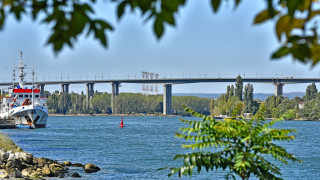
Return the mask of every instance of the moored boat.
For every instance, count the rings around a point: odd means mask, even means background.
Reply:
[[[48,110],[46,106],[47,102],[45,97],[40,97],[40,89],[34,88],[33,84],[31,88],[24,86],[24,79],[25,75],[24,70],[26,67],[22,60],[22,51],[21,54],[21,59],[18,68],[20,70],[19,75],[19,85],[13,85],[8,88],[8,93],[4,98],[2,89],[1,91],[0,118],[1,119],[14,119],[15,125],[16,123],[17,128],[43,128],[46,126],[48,115]],[[32,73],[34,77],[34,70]]]

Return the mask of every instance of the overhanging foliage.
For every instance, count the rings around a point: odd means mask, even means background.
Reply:
[[[11,14],[16,20],[20,21],[23,16],[30,16],[34,21],[40,17],[44,17],[39,21],[44,24],[50,25],[52,31],[48,39],[47,44],[52,45],[54,52],[59,53],[65,45],[72,47],[81,34],[93,34],[95,38],[106,48],[108,44],[106,32],[114,30],[112,24],[107,21],[108,17],[97,18],[95,12],[96,0],[81,1],[75,0],[0,0],[0,29],[3,29],[6,21]],[[320,13],[319,4],[318,0],[265,0],[267,6],[259,12],[253,19],[253,24],[260,24],[272,19],[274,20],[276,36],[282,44],[280,48],[273,53],[271,57],[275,59],[290,55],[295,59],[305,63],[310,63],[314,66],[320,61],[319,28],[317,23]],[[183,5],[187,4],[187,0],[112,0],[105,2],[106,6],[113,2],[116,6],[116,15],[119,20],[127,13],[139,12],[146,23],[150,20],[153,24],[153,32],[159,40],[163,35],[167,26],[176,26],[176,15]],[[226,0],[226,2],[222,0],[211,0],[208,4],[216,14],[224,3],[233,2],[235,8],[241,4],[242,0]]]
[[[188,148],[199,150],[199,152],[177,155],[174,159],[183,158],[183,167],[171,168],[170,176],[178,172],[180,178],[184,175],[192,175],[194,169],[196,168],[199,174],[203,168],[207,171],[220,169],[229,171],[226,177],[233,177],[238,176],[243,179],[247,179],[251,176],[255,176],[261,179],[282,179],[278,176],[281,175],[280,168],[268,160],[268,156],[272,157],[276,160],[286,164],[290,161],[302,162],[294,157],[294,155],[287,152],[285,148],[275,143],[277,141],[291,141],[296,138],[291,134],[296,131],[292,129],[277,129],[271,127],[276,123],[281,122],[281,120],[274,120],[268,121],[264,120],[265,106],[262,104],[254,119],[244,119],[237,115],[242,113],[242,106],[241,104],[236,107],[232,118],[228,118],[223,120],[216,120],[210,117],[198,113],[184,106],[186,111],[194,116],[202,118],[202,121],[190,120],[179,120],[189,126],[188,127],[180,128],[176,135],[177,138],[182,138],[191,143],[182,146]]]

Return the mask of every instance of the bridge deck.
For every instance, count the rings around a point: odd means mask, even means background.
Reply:
[[[103,83],[115,83],[113,82],[122,83],[134,83],[149,84],[147,83],[154,84],[174,84],[197,83],[203,83],[226,82],[236,82],[236,78],[169,78],[167,79],[120,79],[98,80],[79,80],[57,81],[39,81],[34,83],[37,84],[49,85],[64,84],[72,84]],[[314,82],[316,83],[320,82],[320,78],[242,78],[242,82],[261,83],[283,84],[306,83],[310,83]],[[11,85],[14,83],[12,82],[1,82],[0,86],[6,86]],[[24,83],[27,85],[31,85],[33,83],[29,82]],[[15,82],[16,85],[19,82]]]

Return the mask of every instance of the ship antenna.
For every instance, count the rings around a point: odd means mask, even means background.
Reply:
[[[19,75],[20,80],[19,78],[19,84],[22,89],[24,86],[24,78],[26,74],[24,73],[24,69],[26,66],[23,61],[22,57],[23,53],[22,51],[18,50],[18,51],[20,54],[20,60],[18,68],[20,70]]]
[[[35,71],[34,73],[34,68],[32,68],[32,105],[34,108],[34,77]]]

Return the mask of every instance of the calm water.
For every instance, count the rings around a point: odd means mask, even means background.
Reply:
[[[182,161],[173,161],[174,154],[181,153],[187,151],[180,147],[182,141],[178,139],[174,138],[174,133],[182,124],[179,122],[177,117],[125,117],[124,122],[125,128],[119,128],[120,121],[120,117],[50,117],[48,120],[47,128],[43,129],[27,130],[21,129],[1,130],[10,136],[20,147],[38,157],[45,157],[62,161],[68,160],[72,162],[79,162],[83,164],[90,162],[99,166],[102,170],[97,173],[87,175],[80,170],[73,170],[78,172],[82,175],[82,179],[168,179],[167,175],[168,171],[156,171],[156,169],[167,166],[171,167],[181,165]],[[299,159],[303,160],[303,164],[291,163],[287,166],[281,167],[284,179],[319,179],[320,175],[320,122],[288,121],[280,124],[281,127],[294,128],[298,131],[297,138],[294,142],[284,144],[288,151],[294,153]],[[192,179],[223,179],[226,173],[221,171],[215,171],[207,173],[203,170],[202,174],[195,173]],[[177,174],[172,178],[177,180]]]

